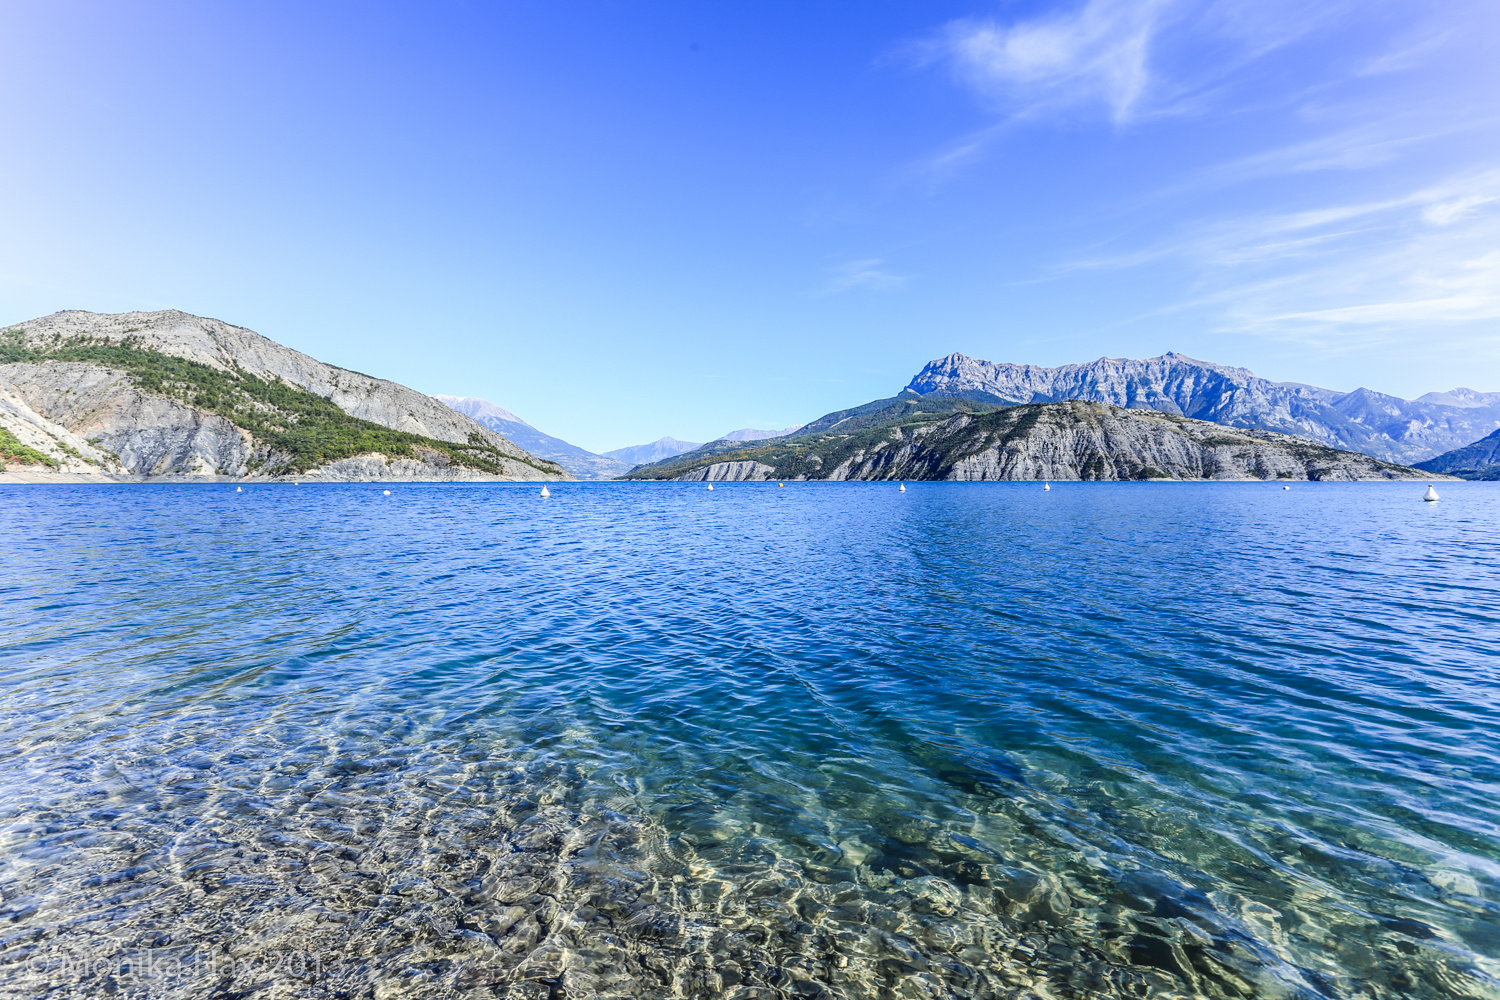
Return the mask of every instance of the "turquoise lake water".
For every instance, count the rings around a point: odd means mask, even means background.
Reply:
[[[310,486],[0,487],[0,993],[7,996],[502,997],[1500,997],[1500,485],[1448,483],[1438,504],[1420,502],[1425,484],[1167,484],[908,484],[653,484],[560,484],[544,502],[532,486]]]

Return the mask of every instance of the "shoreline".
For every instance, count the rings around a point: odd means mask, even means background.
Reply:
[[[532,480],[489,478],[332,479],[313,476],[301,479],[286,477],[182,476],[118,476],[28,470],[0,472],[0,485],[269,485],[336,485],[381,484],[516,485],[533,486],[540,482],[552,485],[586,485],[640,483],[660,483],[699,484],[701,480],[653,479],[585,480]],[[1469,482],[1461,477],[1435,473],[1423,478],[1313,479],[1195,478],[1155,478],[1143,480],[1022,479],[990,480],[944,479],[936,480],[856,479],[721,480],[720,486],[772,486],[776,483],[967,483],[1029,483],[1080,484],[1113,483],[1140,485],[1152,484],[1245,483],[1273,485],[1341,483],[1379,483],[1402,484],[1433,482]]]
[[[364,479],[340,479],[311,476],[300,479],[272,477],[198,476],[93,475],[63,472],[0,472],[0,485],[249,485],[292,484],[307,485],[347,485],[369,483],[495,484],[532,485],[543,483],[551,485],[575,482],[567,479],[524,479],[471,477]]]

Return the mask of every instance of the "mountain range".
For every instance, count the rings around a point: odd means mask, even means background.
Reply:
[[[246,329],[175,310],[110,314],[70,310],[0,329],[0,471],[15,466],[41,476],[62,474],[96,479],[187,478],[295,478],[313,480],[501,480],[562,478],[613,479],[636,465],[696,449],[701,444],[668,438],[599,455],[543,432],[502,407],[475,397],[429,396],[399,384],[328,365]],[[725,436],[740,442],[785,433],[743,428]]]
[[[1309,438],[1332,447],[1365,453],[1390,462],[1413,463],[1468,444],[1500,427],[1500,393],[1484,393],[1462,388],[1408,400],[1362,388],[1345,393],[1292,382],[1271,382],[1247,370],[1200,361],[1175,353],[1142,360],[1102,358],[1093,362],[1055,367],[988,362],[955,353],[926,365],[908,384],[907,390],[923,396],[953,397],[1000,404],[1036,403],[1075,399],[1103,402],[1127,408],[1157,410],[1235,427],[1268,430]]]
[[[579,480],[603,480],[621,477],[634,467],[659,461],[703,447],[702,443],[681,441],[668,436],[646,444],[629,446],[597,454],[541,431],[508,410],[484,399],[439,394],[433,398],[498,432],[538,456],[558,462]],[[798,425],[779,431],[748,428],[733,431],[716,440],[742,442],[779,437],[798,429]]]
[[[608,457],[629,463],[630,467],[655,462],[704,447],[705,444],[681,441],[668,436],[645,445],[630,446],[602,453]],[[747,428],[732,431],[716,439],[711,443],[728,442],[745,442],[780,437],[799,429],[801,424],[778,431]]]
[[[791,478],[947,477],[968,478],[1131,478],[1148,468],[1180,478],[1264,478],[1269,474],[1314,478],[1410,478],[1432,473],[1469,475],[1482,449],[1470,443],[1500,427],[1500,395],[1459,388],[1410,401],[1364,389],[1343,393],[1298,383],[1273,383],[1245,369],[1204,362],[1173,353],[1144,360],[1112,359],[1055,367],[988,362],[956,353],[928,363],[897,396],[830,413],[781,438],[750,445],[725,440],[632,470],[630,478],[764,477]],[[1107,409],[1034,410],[1036,422],[983,439],[967,428],[1006,418],[976,418],[978,413],[1071,401],[1105,404]],[[1003,444],[986,466],[958,460],[957,453],[982,450]],[[1147,411],[1190,420],[1168,424],[1145,422],[1131,415]],[[1252,439],[1204,429],[1212,426],[1255,433]],[[1500,440],[1483,454],[1496,462]],[[1176,437],[1163,453],[1164,432]],[[1400,464],[1423,460],[1420,471]],[[1355,455],[1379,459],[1373,467]]]
[[[828,414],[788,436],[751,443],[715,443],[693,452],[633,470],[629,478],[711,481],[896,479],[909,480],[1130,480],[1163,479],[1264,480],[1417,480],[1431,475],[1359,453],[1335,449],[1307,439],[1256,429],[1239,429],[1152,409],[1133,409],[1084,400],[1006,405],[959,397],[925,396],[905,389],[899,396]]]
[[[1416,464],[1417,468],[1433,472],[1457,476],[1465,479],[1491,481],[1500,480],[1500,429],[1470,444]]]
[[[603,455],[597,454],[541,431],[502,407],[481,398],[437,395],[435,399],[497,432],[536,455],[563,465],[574,477],[583,480],[613,479],[625,473],[641,460],[622,460],[613,454]],[[663,452],[649,461],[681,452]],[[690,443],[679,450],[687,451],[699,446]]]
[[[671,438],[597,454],[545,433],[504,408],[477,397],[430,397],[399,384],[325,364],[244,328],[171,310],[108,315],[69,310],[0,330],[0,468],[53,470],[98,478],[225,477],[324,479],[512,480],[569,478],[876,478],[896,476],[974,478],[1407,478],[1424,474],[1395,463],[1419,461],[1428,475],[1500,476],[1500,394],[1460,388],[1407,400],[1362,389],[1347,393],[1261,378],[1248,371],[1171,354],[1143,360],[1109,359],[1054,368],[990,362],[955,354],[928,363],[897,396],[842,410],[779,432],[744,428],[702,445]]]
[[[292,478],[329,481],[372,480],[472,481],[551,480],[566,478],[565,470],[426,395],[399,384],[328,365],[246,329],[177,311],[103,314],[69,310],[0,330],[0,468],[12,464],[100,479],[159,477]]]

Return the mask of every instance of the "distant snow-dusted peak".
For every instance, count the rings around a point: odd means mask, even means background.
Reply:
[[[670,437],[663,437],[651,443],[626,447],[605,452],[604,456],[635,465],[646,464],[691,451],[702,446],[702,443],[686,442]]]
[[[739,429],[728,433],[716,439],[726,441],[749,441],[770,439],[785,436],[794,432],[804,426],[800,424],[788,427],[781,430],[765,430],[750,428]]]
[[[1462,386],[1445,392],[1429,392],[1419,397],[1416,401],[1463,408],[1471,408],[1493,406],[1500,403],[1500,392],[1479,392]]]
[[[433,397],[451,408],[482,422],[484,417],[531,427],[532,425],[502,407],[481,398],[473,397],[462,397],[440,394]]]

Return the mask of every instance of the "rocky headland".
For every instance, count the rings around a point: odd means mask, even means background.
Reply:
[[[898,397],[831,414],[786,437],[733,448],[705,449],[633,470],[628,478],[691,480],[1148,480],[1152,479],[1313,481],[1404,480],[1431,478],[1431,474],[1361,454],[1332,448],[1315,441],[1257,429],[1240,429],[1153,410],[1138,410],[1083,400],[1001,407],[963,400],[936,400],[905,393]]]
[[[529,453],[500,434],[428,396],[400,384],[325,364],[246,329],[177,311],[107,314],[67,311],[0,330],[0,465],[37,477],[132,481],[166,478],[301,479],[311,481],[512,481],[568,478],[562,466]]]

